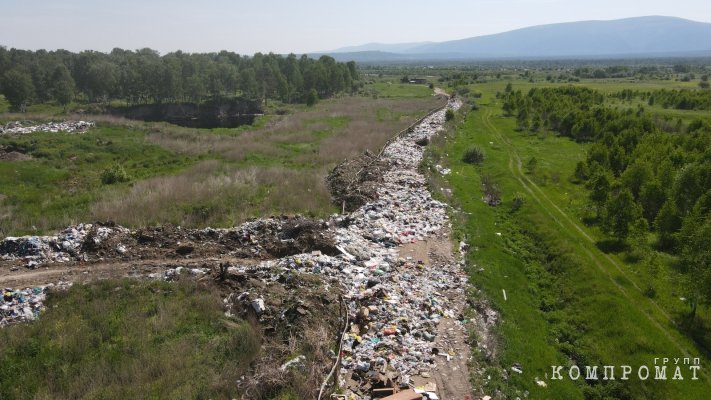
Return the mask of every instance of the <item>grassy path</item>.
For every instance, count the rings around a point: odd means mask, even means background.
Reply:
[[[492,112],[491,108],[484,108],[479,114],[483,124],[489,132],[504,145],[509,158],[508,165],[509,171],[541,208],[561,229],[560,234],[569,240],[587,256],[601,273],[610,281],[618,292],[633,306],[644,315],[649,322],[685,357],[693,357],[689,349],[695,347],[691,341],[676,330],[674,322],[668,313],[652,299],[645,296],[643,291],[619,262],[609,255],[599,250],[595,245],[595,239],[578,223],[560,207],[531,179],[522,171],[522,161],[514,145],[496,126],[491,120]],[[703,368],[700,375],[705,381],[709,383],[709,376]]]

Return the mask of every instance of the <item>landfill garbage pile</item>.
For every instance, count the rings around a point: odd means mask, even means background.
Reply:
[[[39,236],[7,237],[0,242],[0,260],[20,260],[27,268],[34,268],[43,264],[53,262],[64,263],[85,258],[82,250],[89,232],[94,232],[93,240],[98,242],[115,234],[129,232],[124,227],[112,228],[96,226],[92,224],[80,224],[66,229],[55,236]]]
[[[391,166],[384,176],[384,183],[378,187],[378,200],[364,205],[350,216],[357,222],[339,230],[339,245],[345,249],[358,249],[358,254],[351,257],[365,259],[355,272],[355,277],[347,296],[350,302],[351,319],[350,334],[344,338],[344,356],[341,363],[340,382],[357,398],[369,398],[373,389],[385,382],[389,381],[403,388],[411,384],[411,377],[429,371],[440,361],[438,355],[445,352],[433,346],[437,325],[441,318],[457,318],[447,297],[443,295],[445,290],[465,290],[467,279],[459,264],[417,265],[397,257],[396,245],[421,240],[442,230],[448,222],[445,204],[433,200],[426,186],[425,177],[417,171],[424,149],[416,143],[428,139],[440,130],[445,120],[445,109],[435,113],[386,147],[382,155]],[[462,104],[456,99],[450,101],[448,108],[457,109]],[[367,239],[369,243],[362,243],[362,239]]]
[[[70,227],[55,236],[39,236],[7,237],[0,242],[0,266],[4,260],[15,267],[22,266],[32,268],[49,263],[94,262],[116,259],[127,261],[141,259],[195,257],[227,254],[237,257],[266,259],[291,255],[317,250],[327,254],[339,253],[326,221],[316,220],[300,217],[276,217],[251,221],[236,227],[227,229],[185,229],[169,225],[131,230],[112,223],[82,224]]]
[[[436,263],[425,265],[399,255],[398,246],[427,238],[442,231],[449,223],[445,204],[433,199],[427,189],[425,177],[417,171],[424,149],[415,143],[436,134],[445,121],[445,109],[432,115],[387,146],[380,160],[355,161],[357,173],[368,164],[388,165],[375,189],[375,196],[348,215],[333,217],[329,224],[334,232],[339,254],[333,255],[313,252],[261,262],[261,268],[272,271],[294,271],[321,275],[325,285],[340,285],[348,310],[347,334],[342,338],[340,357],[339,386],[347,390],[346,397],[354,399],[370,399],[378,393],[392,393],[413,386],[413,376],[424,376],[451,357],[450,350],[436,347],[437,326],[443,318],[451,318],[461,322],[464,318],[454,307],[447,294],[457,293],[463,297],[468,278],[459,263]],[[254,310],[261,309],[263,305],[250,297]],[[462,104],[453,99],[448,106],[456,110]],[[422,392],[431,399],[438,398],[434,392]],[[367,186],[373,180],[362,180]]]
[[[42,124],[37,124],[31,121],[15,121],[0,127],[0,135],[13,135],[28,134],[38,132],[57,133],[61,132],[70,133],[82,133],[95,126],[95,122],[83,121],[50,122]]]
[[[383,175],[389,166],[382,159],[366,150],[366,152],[360,156],[345,161],[335,167],[327,177],[327,186],[336,205],[342,208],[343,211],[353,211],[364,204],[377,198],[377,188],[383,180]]]
[[[12,324],[22,322],[32,321],[38,318],[40,312],[44,310],[44,303],[47,293],[50,289],[55,288],[54,283],[49,285],[17,290],[10,288],[5,288],[0,299],[0,328]],[[58,285],[59,288],[65,289],[72,285],[69,283],[63,282]]]
[[[263,261],[245,266],[221,264],[219,277],[231,290],[225,299],[226,313],[256,321],[266,335],[289,333],[304,338],[299,322],[318,315],[329,320],[329,326],[341,329],[340,351],[327,362],[337,362],[337,381],[348,399],[367,399],[405,393],[437,400],[436,385],[415,388],[415,379],[428,378],[441,364],[449,362],[453,354],[438,337],[438,326],[445,318],[460,327],[466,322],[453,298],[466,298],[467,276],[460,263],[452,259],[418,262],[399,253],[400,246],[439,236],[450,227],[446,204],[433,199],[426,186],[426,179],[418,170],[424,151],[422,143],[427,142],[445,125],[444,109],[432,114],[391,142],[378,157],[367,153],[359,159],[339,165],[327,180],[350,213],[319,221],[298,217],[267,218],[248,222],[230,229],[185,229],[169,226],[131,230],[110,224],[87,224],[69,228],[56,237],[7,238],[0,243],[0,260],[30,260],[36,263],[77,259],[91,262],[113,258],[127,260],[230,255]],[[172,280],[186,274],[200,277],[211,273],[210,269],[178,267],[152,274],[148,278]],[[257,390],[259,382],[269,381],[268,371],[254,371],[238,384]],[[284,372],[313,360],[281,359]],[[462,105],[458,99],[450,99],[447,108],[456,110]],[[273,346],[291,339],[282,337],[274,339]],[[322,337],[322,342],[327,345],[333,336]],[[329,367],[316,367],[324,375]]]

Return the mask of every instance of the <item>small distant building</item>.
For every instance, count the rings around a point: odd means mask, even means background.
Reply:
[[[410,78],[409,83],[412,84],[426,84],[428,83],[426,78]]]

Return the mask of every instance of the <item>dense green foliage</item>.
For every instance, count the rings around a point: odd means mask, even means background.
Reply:
[[[356,90],[357,73],[355,62],[339,63],[327,55],[315,60],[305,56],[300,57],[258,53],[249,57],[225,51],[219,53],[191,54],[178,51],[161,56],[155,50],[145,49],[133,51],[116,48],[107,54],[93,51],[74,53],[63,50],[51,51],[29,51],[0,47],[0,90],[17,110],[30,101],[41,103],[54,100],[63,105],[68,104],[76,94],[91,102],[119,99],[131,104],[154,102],[161,103],[190,101],[197,102],[209,97],[241,95],[261,99],[277,99],[288,103],[305,101],[309,92],[314,89],[320,97],[327,97],[339,92]]]
[[[585,161],[578,164],[573,174],[576,180],[585,181],[590,191],[590,200],[596,207],[602,229],[621,241],[631,237],[644,238],[650,231],[656,235],[658,248],[676,255],[683,255],[681,268],[688,272],[690,283],[686,294],[690,301],[693,314],[698,301],[711,301],[711,285],[708,278],[709,270],[700,255],[704,250],[703,231],[711,217],[711,127],[707,122],[695,120],[686,125],[679,121],[675,123],[648,112],[640,107],[636,109],[616,109],[604,105],[604,95],[594,90],[576,87],[531,89],[527,95],[511,91],[504,94],[503,111],[510,115],[516,114],[519,129],[527,131],[553,130],[579,141],[593,141]],[[684,101],[671,99],[700,99],[711,101],[710,92],[661,90],[646,94],[649,99],[666,99],[671,102]]]
[[[116,281],[110,280],[72,287],[68,292],[52,294],[49,298],[48,309],[36,323],[13,326],[0,330],[0,399],[54,398],[94,398],[113,399],[136,398],[231,398],[236,396],[235,382],[259,353],[260,338],[247,323],[227,320],[224,316],[222,302],[219,294],[190,282],[167,283],[130,280]]]

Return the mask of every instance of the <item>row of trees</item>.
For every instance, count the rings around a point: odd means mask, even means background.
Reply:
[[[668,90],[664,89],[655,91],[639,91],[627,89],[614,93],[610,96],[625,101],[631,101],[639,98],[650,106],[659,105],[665,108],[671,108],[683,110],[711,110],[711,91],[707,90]],[[708,77],[703,75],[701,83],[708,83]]]
[[[593,141],[585,161],[577,164],[573,179],[585,184],[589,190],[589,199],[596,210],[602,228],[621,241],[631,239],[645,245],[649,232],[656,234],[658,249],[678,256],[688,277],[693,312],[699,299],[711,303],[711,124],[698,120],[686,125],[680,123],[672,124],[641,109],[619,110],[602,105],[602,95],[590,89],[565,87],[560,88],[532,89],[525,97],[512,90],[506,92],[505,113],[518,116],[521,126],[522,116],[542,121],[538,124],[575,138]],[[663,96],[658,92],[652,92],[652,96]]]
[[[30,102],[44,102],[53,100],[65,105],[78,95],[90,102],[104,102],[120,98],[131,104],[147,103],[198,102],[210,97],[242,95],[255,99],[276,99],[286,102],[304,102],[312,90],[320,97],[327,97],[340,92],[354,90],[358,77],[355,62],[339,63],[330,57],[323,56],[317,60],[304,56],[298,57],[293,54],[285,57],[279,55],[258,53],[251,57],[225,51],[217,53],[193,54],[178,51],[161,56],[155,50],[143,49],[135,51],[116,49],[107,54],[93,51],[74,53],[65,50],[49,51],[29,51],[0,47],[0,91],[16,109],[21,109]]]
[[[575,87],[571,86],[556,88],[533,88],[525,96],[520,90],[514,91],[509,83],[504,92],[498,95],[503,99],[503,109],[506,116],[516,116],[519,130],[530,131],[552,130],[579,141],[593,140],[600,131],[598,120],[605,118],[599,114],[601,110],[599,106],[604,102],[604,96],[598,92],[584,87]]]

